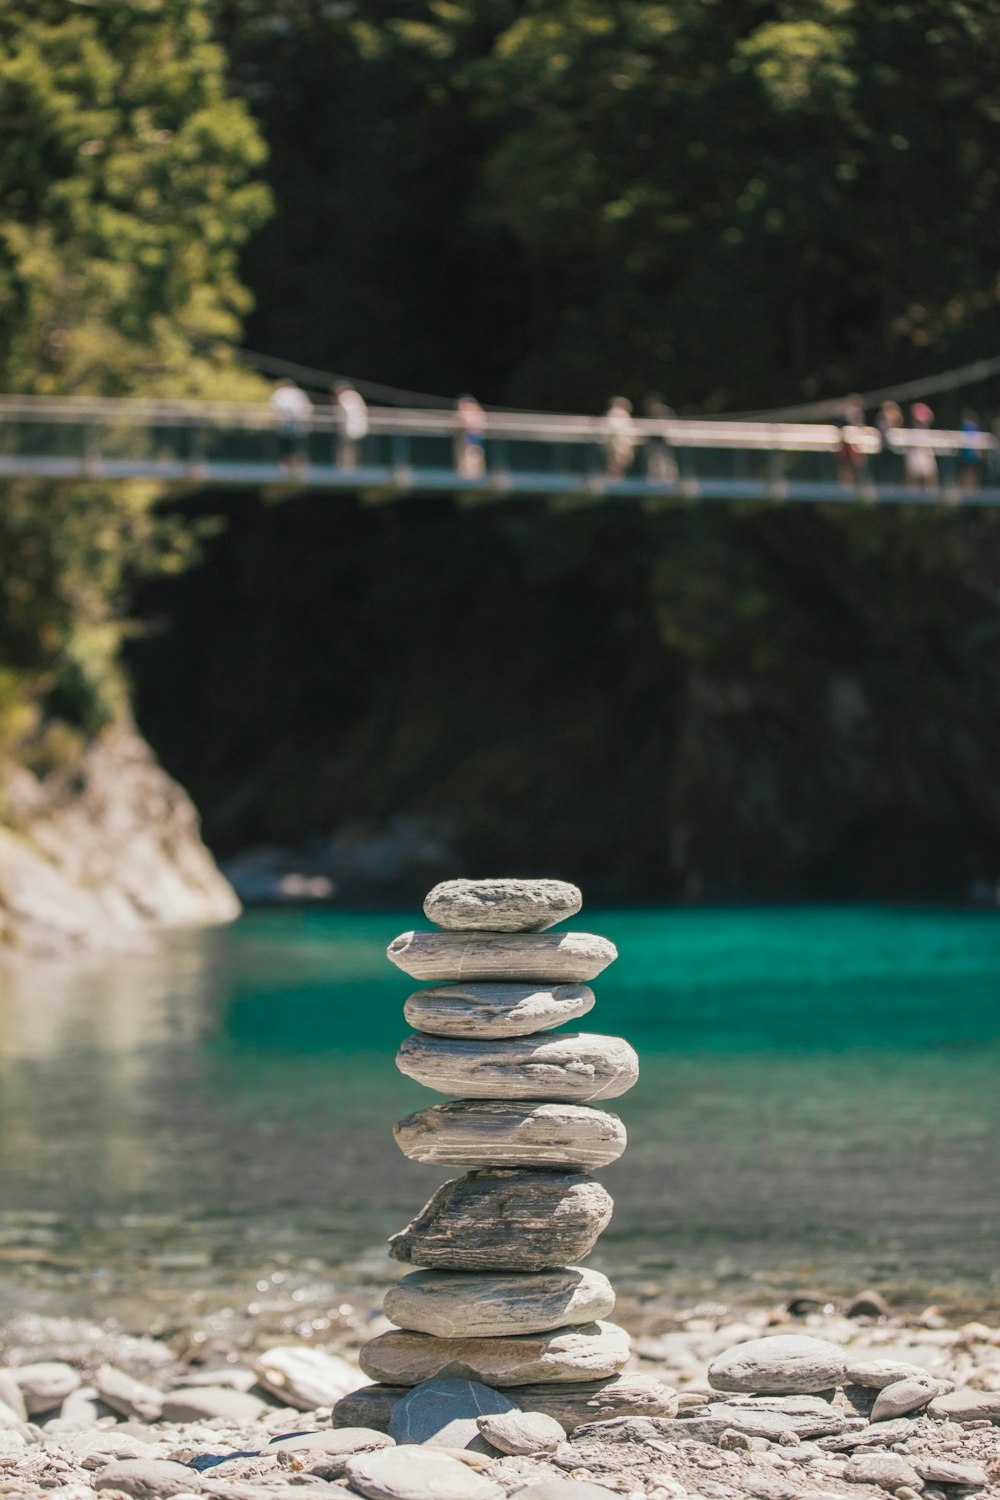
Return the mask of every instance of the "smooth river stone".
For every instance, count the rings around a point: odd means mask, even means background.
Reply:
[[[410,932],[397,936],[386,950],[389,959],[411,977],[432,983],[500,980],[540,982],[583,982],[596,978],[617,956],[617,949],[608,939],[582,932],[544,933],[494,933],[479,931],[457,932]]]
[[[492,1337],[548,1331],[576,1323],[587,1323],[606,1318],[613,1310],[616,1296],[606,1276],[594,1270],[571,1266],[545,1272],[498,1275],[482,1275],[454,1272],[422,1271],[409,1274],[388,1291],[383,1304],[386,1316],[401,1328],[442,1337]]]
[[[404,1017],[416,1029],[436,1036],[473,1037],[517,1037],[543,1032],[581,1017],[592,1009],[595,1003],[593,991],[587,986],[573,984],[545,986],[503,983],[445,985],[414,992],[404,1004]]]
[[[610,1112],[567,1103],[537,1103],[495,1100],[457,1101],[430,1106],[403,1119],[394,1127],[395,1140],[407,1158],[434,1165],[448,1166],[594,1170],[618,1159],[626,1148],[627,1136],[622,1120]]]
[[[585,1258],[611,1219],[613,1202],[601,1184],[586,1176],[548,1172],[476,1171],[443,1184],[412,1222],[388,1241],[392,1258],[417,1266],[437,1270],[534,1272],[561,1268]]]
[[[676,1391],[653,1376],[627,1373],[602,1381],[585,1381],[575,1384],[546,1384],[505,1387],[504,1392],[521,1411],[543,1413],[558,1422],[569,1433],[581,1424],[634,1416],[674,1417],[679,1405]],[[387,1432],[395,1405],[410,1393],[407,1387],[376,1383],[362,1387],[341,1399],[333,1408],[332,1423],[334,1428],[363,1426]]]
[[[582,906],[582,894],[576,886],[556,880],[499,878],[479,880],[456,879],[440,883],[431,890],[425,900],[423,910],[428,919],[441,928],[452,930],[479,930],[491,932],[538,932],[576,914]]]
[[[708,1367],[709,1385],[718,1390],[768,1394],[820,1392],[842,1384],[846,1375],[847,1357],[843,1348],[828,1341],[807,1336],[780,1335],[743,1342],[719,1355]]]
[[[440,1038],[418,1034],[405,1038],[396,1056],[398,1070],[424,1086],[446,1094],[485,1099],[512,1098],[585,1103],[618,1097],[632,1088],[638,1077],[638,1057],[629,1044],[620,1038],[587,1033],[567,1033],[554,1036],[473,1040]]]
[[[614,1323],[596,1322],[538,1334],[493,1338],[442,1338],[401,1330],[388,1331],[369,1341],[359,1353],[361,1367],[374,1381],[409,1386],[441,1376],[476,1380],[498,1388],[529,1383],[555,1383],[607,1378],[620,1372],[629,1360],[629,1336]]]

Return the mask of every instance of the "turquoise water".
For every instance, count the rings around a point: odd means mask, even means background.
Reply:
[[[596,1261],[685,1293],[720,1288],[733,1297],[807,1286],[838,1290],[874,1281],[901,1298],[1000,1301],[996,1246],[1000,1243],[1000,914],[986,912],[845,908],[588,911],[586,925],[615,939],[622,957],[595,985],[599,1003],[584,1025],[629,1037],[643,1060],[641,1084],[613,1107],[630,1127],[630,1151],[604,1175],[617,1209]],[[59,1278],[83,1268],[140,1280],[173,1267],[208,1265],[222,1278],[269,1255],[330,1266],[382,1264],[381,1241],[411,1215],[445,1173],[407,1163],[392,1142],[391,1122],[432,1099],[392,1066],[409,984],[383,957],[388,940],[414,922],[412,914],[283,911],[251,913],[229,931],[177,936],[154,953],[67,965],[23,964],[0,973],[0,1266],[12,1278]]]

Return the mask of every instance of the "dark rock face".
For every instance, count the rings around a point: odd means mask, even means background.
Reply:
[[[557,511],[539,500],[462,511],[448,499],[419,499],[368,509],[350,497],[304,496],[274,507],[242,494],[194,505],[233,516],[197,571],[149,590],[145,610],[176,627],[132,649],[141,721],[168,767],[193,791],[212,847],[225,856],[260,845],[296,851],[294,867],[334,881],[337,895],[393,894],[411,900],[457,868],[574,872],[594,898],[964,894],[995,883],[1000,867],[1000,662],[993,585],[1000,566],[1000,529],[987,513],[795,506],[693,506],[649,512],[625,503]]]

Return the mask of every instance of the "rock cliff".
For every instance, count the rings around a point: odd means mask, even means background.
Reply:
[[[239,913],[239,903],[202,842],[196,811],[183,789],[165,773],[133,726],[121,723],[89,744],[72,766],[40,775],[14,763],[0,768],[0,947],[12,947],[34,951],[141,946],[150,931],[167,926],[206,925],[229,921]]]

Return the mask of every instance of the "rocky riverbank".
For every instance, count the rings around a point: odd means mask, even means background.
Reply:
[[[166,927],[211,925],[232,920],[239,912],[238,900],[201,840],[197,814],[185,791],[162,770],[145,741],[129,723],[122,723],[107,731],[59,767],[40,774],[13,760],[0,768],[0,946],[35,952],[137,948],[149,932]]]
[[[382,1500],[595,1500],[611,1495],[658,1500],[742,1500],[918,1500],[1000,1495],[1000,1328],[977,1322],[949,1325],[933,1308],[909,1319],[886,1314],[873,1294],[855,1303],[854,1314],[801,1300],[790,1308],[734,1309],[720,1305],[639,1307],[632,1298],[617,1313],[634,1337],[630,1375],[654,1376],[662,1411],[603,1420],[612,1392],[594,1396],[594,1418],[566,1431],[551,1414],[521,1412],[500,1390],[487,1399],[462,1377],[427,1383],[381,1418],[366,1397],[356,1354],[367,1337],[385,1327],[373,1295],[340,1304],[310,1340],[283,1323],[283,1342],[266,1310],[235,1339],[223,1311],[151,1336],[128,1333],[112,1320],[103,1324],[25,1313],[0,1324],[0,1494],[85,1500],[93,1496],[207,1496],[211,1500],[312,1500],[336,1492]],[[355,1407],[370,1414],[364,1429],[354,1421]]]

